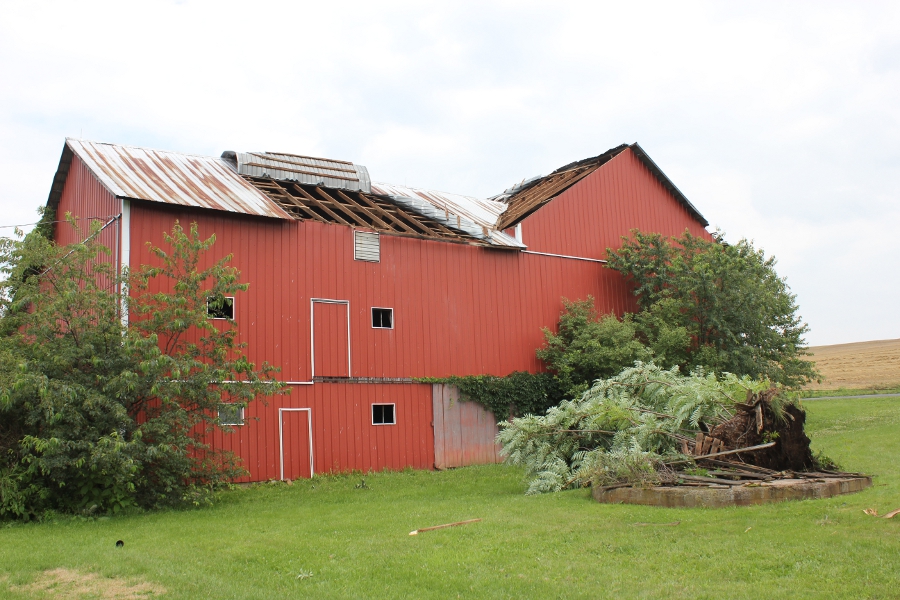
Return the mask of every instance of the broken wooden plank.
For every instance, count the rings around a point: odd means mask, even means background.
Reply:
[[[736,469],[746,471],[772,476],[777,474],[779,472],[773,470],[746,463],[733,461],[722,460],[718,460],[714,458],[703,457],[703,461],[717,466]]]
[[[705,436],[701,431],[696,434],[695,440],[694,455],[699,456],[703,454],[702,450]]]
[[[698,482],[713,484],[736,486],[742,485],[746,482],[740,481],[735,481],[710,477],[696,476],[679,474],[678,477],[687,481]]]
[[[742,471],[709,471],[709,474],[715,476],[731,476],[757,480],[762,480],[771,479],[773,476],[757,473],[753,473]]]
[[[731,455],[741,453],[745,453],[767,448],[774,446],[777,442],[769,442],[769,443],[732,450],[717,453],[704,456],[698,456],[697,460],[703,460],[720,456]],[[690,461],[684,460],[665,463],[668,464],[680,464]]]
[[[463,521],[433,526],[423,528],[412,531],[409,535],[412,536],[417,535],[421,532],[429,531],[462,525],[481,521],[480,517],[475,519],[472,519]]]

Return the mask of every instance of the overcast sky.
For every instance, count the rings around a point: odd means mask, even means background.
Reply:
[[[900,3],[794,2],[525,3],[453,2],[430,8],[421,3],[256,2],[0,2],[0,226],[34,222],[36,206],[44,205],[66,136],[218,156],[224,149],[280,151],[350,160],[367,166],[373,179],[487,197],[523,179],[625,143],[638,142],[707,218],[733,241],[746,236],[776,258],[811,328],[807,341],[814,345],[900,337],[900,7]]]

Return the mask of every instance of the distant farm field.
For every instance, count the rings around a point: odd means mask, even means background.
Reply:
[[[884,389],[900,387],[900,339],[810,347],[811,357],[825,378],[821,384],[813,384],[806,387],[813,390],[828,389]]]

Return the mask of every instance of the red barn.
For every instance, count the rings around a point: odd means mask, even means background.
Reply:
[[[217,158],[68,139],[47,202],[61,216],[68,212],[80,219],[101,219],[105,226],[100,238],[122,268],[151,262],[146,242],[160,246],[175,222],[196,222],[203,237],[216,233],[215,256],[230,254],[249,290],[236,298],[232,311],[251,361],[278,365],[292,392],[234,415],[235,433],[217,435],[215,444],[241,455],[253,481],[303,477],[330,471],[429,468],[496,461],[494,417],[470,403],[451,403],[448,388],[413,382],[415,378],[540,370],[534,351],[543,341],[541,328],[557,323],[563,297],[579,300],[592,294],[600,311],[620,313],[634,308],[633,297],[620,275],[603,267],[607,247],[617,248],[631,228],[677,236],[686,230],[708,238],[705,219],[637,144],[619,146],[599,156],[569,164],[544,177],[526,180],[490,200],[371,182],[367,168],[353,163],[288,154],[226,152]],[[75,230],[61,222],[55,232],[58,243],[77,242]]]

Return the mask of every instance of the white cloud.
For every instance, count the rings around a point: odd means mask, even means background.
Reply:
[[[898,255],[900,150],[900,6],[892,3],[778,2],[509,3],[465,2],[431,6],[409,2],[377,3],[188,2],[4,3],[0,36],[0,225],[34,220],[34,208],[45,201],[65,135],[215,155],[226,149],[282,150],[354,160],[368,166],[374,178],[484,196],[496,193],[514,182],[626,142],[638,141],[707,217],[734,238],[749,237],[777,257],[812,327],[810,342],[828,343],[900,336],[900,317],[892,307],[900,288],[894,257]]]

